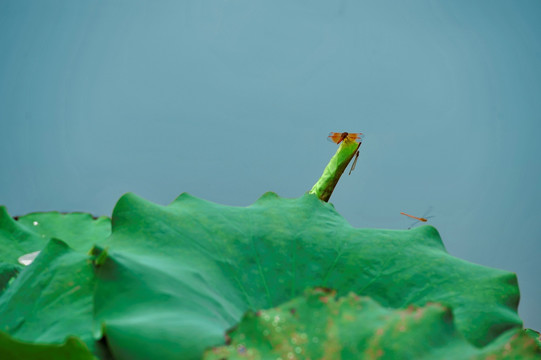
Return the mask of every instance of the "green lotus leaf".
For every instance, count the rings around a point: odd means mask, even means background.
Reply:
[[[98,335],[101,329],[116,359],[145,359],[153,353],[167,359],[169,354],[182,353],[185,358],[199,358],[205,347],[222,342],[224,330],[236,324],[245,310],[270,308],[301,294],[306,287],[324,286],[336,288],[341,296],[351,291],[371,297],[386,307],[401,308],[413,304],[422,305],[430,301],[443,303],[454,309],[458,329],[472,344],[485,345],[507,330],[520,327],[521,322],[517,315],[518,291],[515,274],[475,265],[453,257],[446,253],[436,230],[430,225],[407,231],[353,228],[329,205],[308,194],[298,199],[285,199],[268,192],[254,204],[246,208],[219,205],[184,194],[168,206],[158,206],[129,193],[119,200],[112,217],[113,232],[108,241],[109,250],[106,259],[96,269],[98,279],[95,297],[96,323],[105,325],[95,330]]]
[[[290,360],[301,359],[452,359],[456,360],[487,359],[541,359],[541,350],[530,337],[516,329],[506,332],[489,347],[478,349],[465,340],[455,327],[452,311],[439,303],[429,303],[423,307],[411,306],[405,309],[392,309],[383,307],[370,298],[357,296],[353,292],[336,300],[335,291],[317,288],[305,291],[304,296],[298,297],[275,308],[245,314],[240,324],[229,331],[227,335],[229,345],[207,350],[203,358],[207,360],[239,359],[286,359]]]
[[[17,349],[24,347],[24,342],[42,345],[50,344],[61,345],[68,336],[76,336],[86,344],[90,350],[99,353],[99,344],[95,342],[92,334],[93,312],[93,295],[95,283],[95,279],[90,256],[73,250],[66,243],[52,238],[33,263],[24,269],[3,294],[0,298],[0,331],[10,335],[13,339],[23,343],[14,345]],[[11,350],[2,346],[0,348],[0,354]],[[51,351],[60,351],[58,346],[53,346]],[[31,347],[30,351],[41,348]],[[74,348],[66,345],[68,350]],[[1,359],[10,358],[0,356]]]
[[[339,297],[351,292],[370,297],[386,308],[403,309],[411,305],[423,306],[428,302],[439,302],[452,309],[457,330],[473,345],[484,346],[508,331],[522,327],[517,312],[519,295],[515,274],[469,263],[447,254],[435,227],[425,226],[409,230],[358,229],[351,226],[327,203],[310,194],[294,199],[281,198],[269,192],[249,207],[233,207],[216,204],[183,194],[168,206],[157,205],[131,194],[124,195],[118,202],[112,215],[112,234],[109,238],[92,237],[72,246],[69,239],[63,246],[68,254],[47,257],[42,253],[31,266],[27,267],[0,297],[0,326],[7,322],[9,334],[19,340],[60,344],[68,336],[78,336],[95,355],[104,358],[109,350],[114,359],[199,359],[207,347],[223,344],[225,331],[239,322],[246,311],[275,307],[302,294],[306,288],[322,286],[337,289]],[[39,271],[55,273],[49,281],[62,284],[45,292],[39,276]],[[85,275],[86,283],[80,279],[81,290],[67,295],[76,285],[69,285],[77,271]],[[35,321],[33,334],[30,328],[16,331],[19,319],[29,317],[22,325]],[[97,245],[89,256],[71,249],[85,249],[93,239]],[[54,317],[55,336],[40,335]],[[31,295],[34,303],[45,304],[29,311],[31,305],[17,302]],[[60,314],[53,299],[68,296],[63,304],[64,315]],[[33,291],[22,285],[23,280],[36,284]],[[74,229],[62,229],[55,233],[69,234]],[[76,325],[70,316],[81,319]],[[23,241],[14,234],[16,244]],[[21,231],[22,237],[33,235]],[[106,351],[99,347],[106,343]]]
[[[93,218],[91,214],[79,213],[73,213],[63,214],[56,212],[33,213],[14,219],[8,214],[4,206],[0,206],[0,254],[0,294],[6,285],[23,267],[18,261],[20,257],[26,254],[42,250],[52,238],[62,239],[73,249],[87,253],[96,243],[100,243],[110,235],[111,231],[110,219],[106,217]]]

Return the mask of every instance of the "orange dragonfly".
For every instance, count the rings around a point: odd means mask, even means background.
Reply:
[[[412,224],[407,228],[410,229],[419,222],[426,222],[431,218],[435,216],[427,216],[427,215],[432,209],[432,207],[431,207],[424,213],[426,214],[421,217],[417,217],[403,212],[400,212],[401,215],[404,215],[417,220],[417,221]]]
[[[363,133],[352,133],[344,132],[340,133],[336,132],[330,132],[328,138],[328,140],[338,144],[347,139],[349,141],[354,141],[360,143],[362,142],[362,138],[364,137]]]

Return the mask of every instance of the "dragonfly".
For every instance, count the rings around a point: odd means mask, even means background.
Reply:
[[[431,212],[432,208],[433,207],[429,207],[429,208],[422,217],[418,217],[402,212],[399,213],[402,215],[412,218],[417,220],[409,226],[408,229],[409,230],[410,229],[418,223],[421,222],[427,222],[428,220],[429,219],[435,217],[433,216],[426,216]]]
[[[354,141],[360,143],[362,142],[362,138],[364,137],[363,133],[352,133],[344,132],[340,133],[336,132],[330,132],[328,138],[328,140],[338,144],[347,139],[349,141]]]
[[[344,140],[352,142],[357,142],[358,146],[355,154],[355,158],[353,162],[348,175],[351,175],[351,173],[355,168],[359,154],[359,148],[362,142],[362,138],[364,137],[364,133],[352,133],[344,132],[340,133],[336,132],[330,132],[328,136],[328,140],[333,142],[339,144]]]

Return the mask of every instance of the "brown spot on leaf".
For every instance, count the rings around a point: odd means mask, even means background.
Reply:
[[[334,290],[330,288],[324,287],[315,287],[314,290],[315,292],[332,293],[334,292]]]
[[[329,299],[327,296],[321,296],[323,297],[319,297],[319,300],[324,303],[328,303]]]

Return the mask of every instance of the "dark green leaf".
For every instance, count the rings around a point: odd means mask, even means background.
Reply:
[[[81,340],[71,337],[67,338],[65,343],[60,345],[46,344],[37,344],[25,343],[14,339],[4,333],[0,332],[0,359],[21,360],[91,360],[96,359]]]
[[[515,329],[504,334],[488,347],[479,349],[468,343],[456,329],[451,310],[437,303],[430,303],[423,307],[410,306],[405,309],[397,310],[383,307],[368,297],[360,297],[352,293],[339,299],[335,299],[335,292],[318,289],[306,291],[304,296],[292,300],[276,308],[255,312],[248,312],[237,327],[227,333],[231,345],[206,350],[204,360],[240,359],[280,359],[284,360],[313,359],[442,359],[464,360],[479,359],[541,359],[541,350],[530,337]]]

